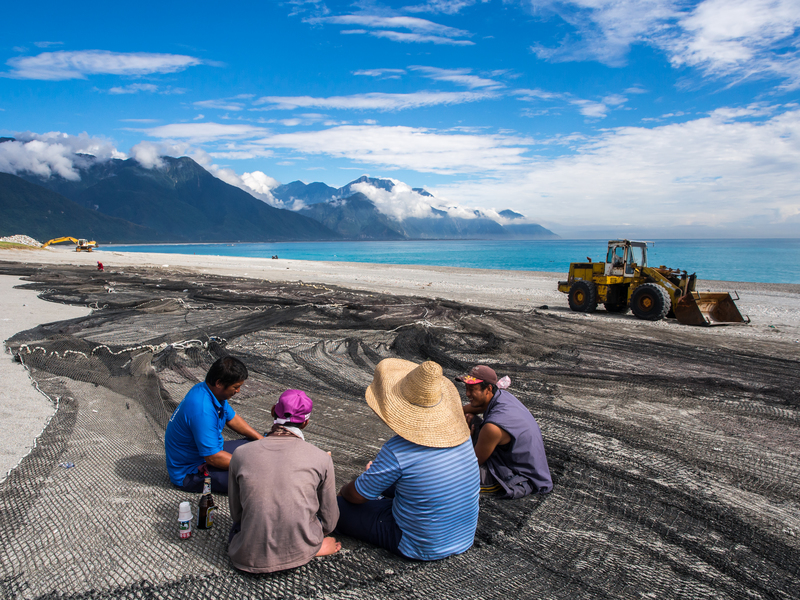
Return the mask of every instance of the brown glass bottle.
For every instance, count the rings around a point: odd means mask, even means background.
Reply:
[[[216,509],[211,492],[211,479],[209,474],[205,473],[203,492],[198,505],[198,518],[197,529],[208,529],[212,527]]]

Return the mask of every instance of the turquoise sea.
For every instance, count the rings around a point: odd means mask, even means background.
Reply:
[[[604,259],[608,240],[545,240],[523,241],[460,240],[456,241],[348,242],[296,242],[274,243],[116,245],[102,246],[98,251],[148,252],[270,258],[274,254],[284,259],[378,263],[383,264],[411,264],[491,269],[566,272],[570,262],[585,260],[587,256],[596,261]],[[716,239],[712,240],[656,240],[648,250],[648,264],[652,266],[664,265],[697,273],[699,279],[783,283],[800,283],[800,239]]]

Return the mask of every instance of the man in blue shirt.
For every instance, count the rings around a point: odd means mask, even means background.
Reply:
[[[257,440],[263,437],[234,412],[228,402],[241,388],[248,375],[246,366],[236,358],[228,356],[218,359],[208,371],[205,381],[197,384],[190,390],[171,416],[165,432],[165,447],[167,468],[171,482],[189,492],[201,492],[203,485],[203,471],[207,470],[211,477],[213,493],[228,494],[228,470],[232,454],[237,447],[251,440]],[[249,439],[224,441],[222,435],[225,425]]]
[[[375,459],[359,477],[341,488],[339,502],[340,517],[337,527],[339,533],[367,541],[405,557],[418,560],[435,560],[466,552],[473,544],[479,509],[479,472],[457,391],[453,383],[443,377],[440,365],[430,361],[419,365],[405,360],[389,358],[377,365],[372,383],[366,391],[366,401],[376,414],[397,434],[385,443]]]

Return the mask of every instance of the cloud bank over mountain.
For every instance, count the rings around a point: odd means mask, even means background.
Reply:
[[[143,141],[132,147],[128,153],[117,150],[110,141],[82,134],[74,136],[59,132],[43,134],[25,132],[16,134],[16,138],[0,143],[0,172],[15,174],[31,173],[45,179],[56,176],[72,181],[80,181],[80,171],[91,164],[116,159],[134,158],[145,169],[162,169],[165,165],[165,157],[189,156],[214,176],[229,184],[239,188],[272,206],[298,211],[308,206],[304,199],[296,198],[286,202],[274,196],[271,191],[280,185],[279,181],[260,171],[237,173],[232,169],[215,164],[209,154],[184,142],[179,143]],[[384,188],[363,176],[359,181],[348,186],[346,193],[335,199],[343,199],[355,193],[361,193],[372,202],[380,213],[399,221],[409,218],[438,218],[442,214],[461,219],[488,218],[499,223],[506,221],[495,209],[477,210],[438,199],[399,180],[387,178],[380,180]]]

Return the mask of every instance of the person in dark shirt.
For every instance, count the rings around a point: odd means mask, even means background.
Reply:
[[[474,448],[481,472],[481,491],[485,493],[503,493],[505,498],[520,498],[533,493],[546,493],[552,490],[553,484],[546,457],[541,431],[537,422],[528,409],[515,397],[505,389],[510,383],[508,376],[499,380],[494,370],[484,365],[477,365],[467,374],[455,379],[466,384],[466,396],[469,401],[463,408],[466,420],[471,430]]]

